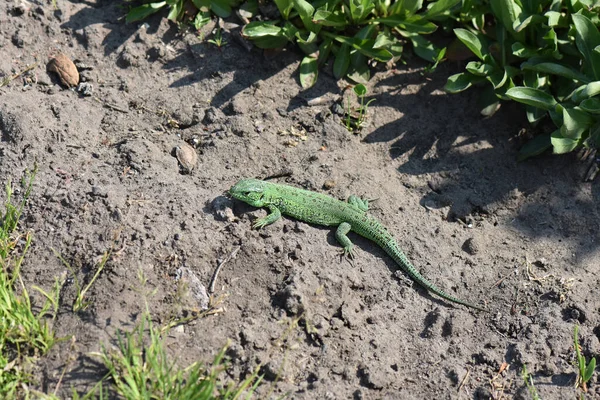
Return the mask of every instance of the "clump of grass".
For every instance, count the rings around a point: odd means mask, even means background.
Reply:
[[[524,363],[521,373],[521,377],[523,380],[533,400],[541,400],[541,399],[538,393],[537,389],[534,384],[532,375],[528,372],[526,365]]]
[[[142,314],[141,322],[130,332],[117,332],[118,346],[116,350],[103,349],[101,353],[96,353],[109,371],[108,376],[118,394],[128,400],[148,400],[193,399],[197,400],[220,399],[235,400],[245,395],[249,399],[263,378],[258,377],[258,369],[244,381],[237,383],[223,384],[222,374],[225,370],[225,354],[227,345],[219,351],[210,367],[205,367],[197,362],[183,369],[177,367],[175,361],[170,361],[165,349],[159,328],[153,326],[148,310]]]
[[[61,261],[69,271],[73,277],[73,282],[74,282],[77,294],[72,307],[73,312],[77,313],[78,312],[84,310],[89,306],[90,302],[86,301],[85,298],[86,294],[100,275],[109,259],[112,251],[105,251],[92,278],[84,288],[77,277],[76,270],[54,249],[55,254]]]
[[[0,398],[10,399],[22,397],[27,391],[27,384],[31,379],[31,368],[35,360],[49,351],[57,340],[47,318],[49,314],[54,320],[57,311],[60,286],[57,281],[49,293],[37,288],[46,299],[37,313],[32,310],[31,299],[20,275],[20,268],[32,241],[31,233],[17,234],[18,223],[31,191],[36,169],[28,173],[21,183],[24,189],[23,198],[19,204],[13,204],[13,188],[10,180],[5,187],[6,198],[3,212],[0,216],[0,384]]]

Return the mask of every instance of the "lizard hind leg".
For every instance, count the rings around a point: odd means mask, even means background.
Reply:
[[[353,205],[357,207],[361,210],[366,212],[368,210],[369,206],[369,200],[367,199],[363,199],[359,197],[354,195],[350,195],[347,201],[348,203]]]
[[[338,227],[335,234],[337,240],[343,248],[343,255],[351,259],[354,258],[354,246],[350,239],[349,239],[347,235],[351,230],[351,225],[346,222],[342,222]]]

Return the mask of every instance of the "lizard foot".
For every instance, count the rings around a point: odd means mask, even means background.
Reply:
[[[345,258],[352,260],[355,258],[355,254],[353,246],[347,246],[349,247],[344,247],[344,248],[340,250],[340,257]]]
[[[253,223],[252,228],[255,229],[259,230],[265,226],[269,224],[269,222],[264,220],[267,218],[261,218],[259,219]]]

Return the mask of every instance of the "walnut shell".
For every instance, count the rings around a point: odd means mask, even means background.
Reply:
[[[183,143],[175,148],[175,154],[182,168],[183,172],[190,173],[196,166],[198,162],[198,156],[196,151],[193,147],[186,143]]]
[[[64,54],[60,53],[49,61],[47,68],[48,72],[49,71],[55,72],[59,77],[62,84],[68,88],[74,87],[78,85],[79,81],[79,74],[77,69],[73,62]]]

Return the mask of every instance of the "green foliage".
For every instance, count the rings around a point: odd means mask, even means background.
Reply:
[[[89,306],[90,302],[86,301],[85,297],[88,291],[97,279],[103,270],[111,255],[111,251],[107,251],[104,253],[92,278],[85,287],[82,287],[81,283],[77,277],[76,271],[74,269],[60,254],[53,249],[54,253],[61,261],[69,271],[73,277],[73,282],[74,282],[77,294],[72,307],[72,311],[75,313],[85,310]]]
[[[270,21],[259,20],[250,22],[243,28],[243,35],[261,49],[280,48],[291,42],[297,44],[306,55],[300,65],[300,83],[305,88],[313,86],[317,81],[319,66],[333,58],[333,73],[336,78],[347,77],[359,83],[366,83],[370,77],[369,64],[372,60],[383,63],[399,59],[402,53],[404,42],[411,42],[414,52],[420,57],[432,62],[438,62],[443,50],[436,47],[421,35],[433,33],[437,28],[433,20],[447,18],[451,9],[458,4],[460,0],[440,0],[430,3],[424,8],[422,0],[397,1],[387,0],[310,1],[304,0],[275,0],[281,19]]]
[[[30,193],[36,169],[22,181],[23,199],[18,205],[12,203],[13,190],[10,182],[6,186],[6,201],[4,207],[4,212],[0,214],[0,376],[0,398],[16,398],[23,395],[23,389],[30,378],[31,362],[34,358],[46,354],[57,341],[48,322],[56,317],[60,284],[56,282],[51,292],[47,293],[36,287],[46,300],[34,312],[32,302],[27,290],[21,279],[20,270],[24,257],[31,244],[32,238],[30,234],[17,234],[18,223],[25,204]]]
[[[189,22],[193,24],[196,29],[199,29],[210,21],[210,17],[211,13],[220,17],[225,18],[230,16],[233,8],[239,4],[238,0],[166,0],[162,1],[145,1],[145,4],[133,8],[127,13],[126,22],[128,23],[142,20],[163,9],[168,9],[169,11],[167,18],[174,22]]]
[[[350,106],[350,101],[348,98],[345,120],[346,129],[350,132],[359,132],[364,124],[369,106],[376,99],[370,99],[369,101],[365,101],[365,97],[367,93],[367,89],[365,85],[359,84],[353,87],[353,92],[359,100],[359,107],[354,114]]]
[[[458,28],[454,30],[457,37],[473,54],[478,60],[469,62],[465,72],[449,77],[445,90],[452,93],[459,92],[481,82],[489,82],[483,97],[489,100],[482,104],[482,113],[487,114],[496,110],[501,100],[513,100],[524,104],[528,120],[534,124],[548,115],[557,127],[553,133],[537,137],[522,148],[519,158],[524,159],[541,153],[550,148],[557,154],[569,152],[581,146],[600,146],[600,100],[596,97],[600,92],[600,38],[598,14],[600,3],[590,4],[585,0],[534,0],[527,2],[516,0],[488,0],[470,8],[463,6],[459,19],[472,21],[468,29]],[[484,19],[489,13],[494,17],[492,24]]]
[[[458,8],[460,0],[440,0],[424,4],[423,0],[396,1],[392,0],[313,0],[273,0],[279,13],[278,19],[270,20],[259,14],[258,0],[247,0],[237,9],[245,19],[252,20],[243,28],[243,35],[261,49],[280,49],[291,43],[296,44],[306,55],[300,64],[300,83],[305,89],[317,83],[319,67],[333,59],[333,72],[336,78],[347,77],[359,83],[366,83],[370,77],[369,62],[386,62],[400,59],[405,42],[410,42],[416,55],[437,65],[446,51],[435,46],[422,36],[434,32],[437,28],[433,21],[448,19],[452,9]],[[239,4],[239,0],[164,0],[145,3],[129,10],[126,22],[139,21],[163,9],[168,9],[168,19],[177,22],[188,22],[198,29],[209,22],[211,13],[224,18],[228,17]]]
[[[108,375],[113,383],[116,392],[124,399],[130,400],[207,399],[237,399],[246,393],[246,399],[252,394],[260,383],[257,370],[242,382],[226,385],[222,383],[222,374],[225,369],[224,360],[227,347],[222,348],[214,359],[212,366],[207,369],[197,362],[184,369],[178,368],[174,362],[169,360],[159,329],[153,326],[149,313],[146,311],[137,327],[131,332],[117,334],[118,348],[115,352],[103,349],[102,353],[98,354],[109,371]]]
[[[538,393],[537,389],[534,384],[532,375],[528,372],[527,367],[524,363],[521,373],[521,378],[522,378],[533,400],[540,400],[541,398]]]
[[[593,356],[589,363],[586,363],[585,355],[584,357],[581,353],[580,346],[578,342],[578,334],[579,326],[575,324],[574,331],[574,346],[576,354],[578,366],[578,376],[576,382],[576,387],[580,387],[585,392],[587,392],[587,383],[591,378],[595,370],[596,366],[596,360]]]
[[[228,43],[223,39],[221,27],[217,27],[214,33],[212,38],[207,40],[207,42],[212,44],[218,48],[220,49]]]

